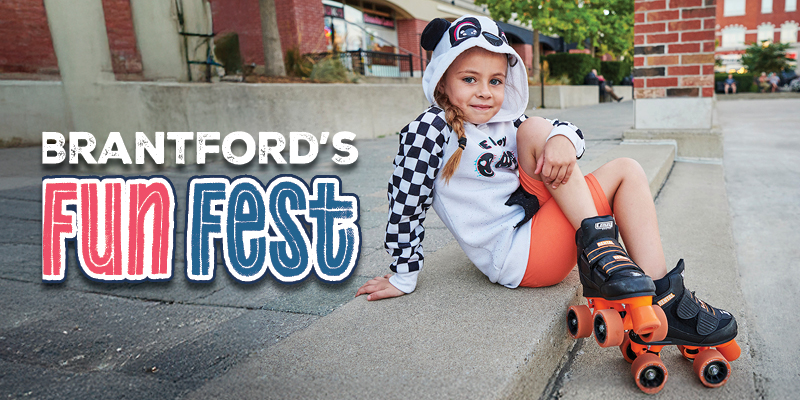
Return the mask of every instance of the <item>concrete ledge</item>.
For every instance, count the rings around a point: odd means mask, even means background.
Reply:
[[[187,396],[191,398],[217,398],[235,391],[244,398],[419,398],[428,399],[451,398],[539,398],[563,356],[574,342],[565,332],[563,316],[567,307],[580,301],[578,276],[574,270],[564,281],[554,287],[535,289],[522,288],[511,290],[489,282],[469,261],[453,240],[446,246],[427,257],[426,270],[420,276],[417,292],[395,299],[371,303],[360,297],[237,366]],[[675,146],[665,145],[619,146],[599,159],[591,161],[586,167],[602,164],[603,160],[623,156],[634,158],[644,166],[652,187],[660,187],[671,164]]]
[[[599,87],[595,85],[558,85],[554,86],[548,85],[544,87],[544,108],[561,109],[591,105],[599,103]],[[529,86],[529,107],[542,107],[541,86]]]
[[[723,142],[722,131],[718,126],[711,129],[633,129],[624,131],[623,138],[626,141],[662,141],[664,140],[675,141],[677,145],[677,157],[684,159],[708,159],[721,160],[723,156]]]

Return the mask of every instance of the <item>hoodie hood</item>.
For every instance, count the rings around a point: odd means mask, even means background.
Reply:
[[[424,93],[430,103],[440,107],[434,99],[434,91],[441,78],[452,63],[462,52],[474,47],[480,47],[494,53],[506,54],[508,58],[508,64],[506,76],[506,88],[503,103],[500,110],[489,122],[513,121],[521,116],[527,108],[528,98],[528,85],[526,71],[522,60],[515,50],[510,46],[504,33],[497,23],[489,18],[481,16],[464,16],[451,23],[439,18],[435,19],[428,24],[423,32],[421,40],[423,48],[433,51],[431,60],[424,73],[422,84]]]

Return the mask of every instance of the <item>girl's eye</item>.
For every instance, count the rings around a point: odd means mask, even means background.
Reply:
[[[466,77],[462,80],[466,83],[475,83],[476,81],[474,77]]]
[[[501,85],[502,83],[502,81],[498,79],[492,79],[490,82],[490,84],[495,85]]]

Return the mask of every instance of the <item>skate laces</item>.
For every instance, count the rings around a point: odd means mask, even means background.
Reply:
[[[597,266],[607,275],[624,270],[633,270],[641,272],[641,269],[632,261],[624,250],[615,239],[602,239],[594,243],[585,250],[589,264],[596,268]]]

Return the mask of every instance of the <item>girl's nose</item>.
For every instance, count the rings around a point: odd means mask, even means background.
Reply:
[[[478,85],[478,89],[477,96],[483,98],[487,98],[491,97],[491,92],[490,92],[488,83],[483,83]]]

